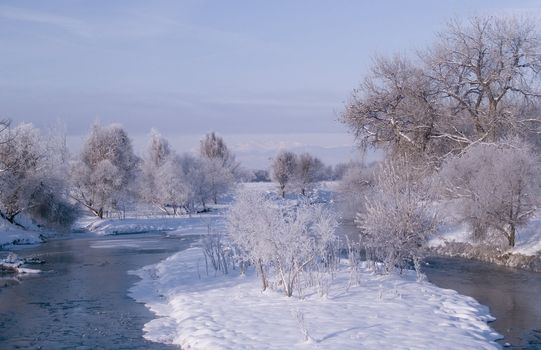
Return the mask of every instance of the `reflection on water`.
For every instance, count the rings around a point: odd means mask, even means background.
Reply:
[[[514,349],[541,349],[541,274],[507,268],[485,263],[456,258],[429,258],[424,270],[431,282],[443,288],[453,289],[462,294],[473,297],[481,303],[490,307],[491,313],[497,319],[490,325],[506,338],[501,343],[510,343]]]
[[[40,266],[41,274],[0,279],[0,349],[22,348],[33,349],[58,349],[65,348],[90,349],[103,348],[126,349],[172,349],[167,345],[149,342],[142,338],[142,327],[154,317],[142,304],[138,304],[127,296],[127,291],[138,278],[126,272],[160,261],[177,251],[188,247],[195,237],[167,238],[160,233],[109,237],[54,240],[38,246],[18,251],[19,256],[38,256],[46,262]]]

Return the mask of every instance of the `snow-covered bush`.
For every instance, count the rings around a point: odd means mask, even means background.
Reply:
[[[533,152],[528,144],[516,139],[510,141],[493,144],[478,144],[471,147],[462,155],[450,158],[444,164],[440,173],[443,191],[446,196],[451,199],[461,218],[470,224],[473,232],[477,238],[483,238],[488,233],[496,233],[501,237],[505,237],[509,246],[514,246],[517,228],[526,224],[539,204],[541,192],[541,182],[539,160],[538,156]]]
[[[413,261],[415,268],[419,273],[419,263],[422,253],[422,248],[431,234],[435,231],[437,222],[434,210],[431,206],[430,194],[423,185],[421,181],[414,176],[406,161],[402,160],[393,161],[387,161],[381,167],[377,176],[373,195],[368,198],[364,213],[358,214],[356,221],[361,231],[361,240],[366,247],[375,253],[377,259],[382,261],[388,272],[395,267],[404,268],[408,262]]]
[[[333,214],[322,206],[312,205],[302,203],[294,207],[288,207],[278,204],[259,193],[248,191],[238,192],[235,203],[230,210],[227,216],[227,225],[232,242],[239,247],[240,254],[256,266],[261,278],[263,290],[267,288],[270,274],[277,278],[287,296],[291,296],[297,285],[301,273],[319,262],[329,258],[328,253],[335,238],[334,231],[337,224]]]

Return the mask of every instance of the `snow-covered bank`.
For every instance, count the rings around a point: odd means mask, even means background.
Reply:
[[[145,325],[145,338],[192,349],[309,349],[313,348],[332,349],[360,348],[367,349],[393,348],[398,349],[455,349],[459,348],[496,349],[500,347],[494,342],[499,336],[486,323],[492,319],[487,308],[469,297],[460,295],[454,291],[441,289],[427,282],[416,282],[414,276],[375,275],[368,270],[361,271],[359,285],[347,289],[349,274],[346,266],[338,274],[327,299],[307,290],[305,298],[288,298],[274,291],[261,292],[257,277],[252,274],[244,277],[234,273],[226,276],[206,276],[203,255],[198,247],[177,254],[155,265],[148,266],[135,272],[142,280],[131,289],[130,296],[144,303],[159,317]]]
[[[477,260],[514,268],[518,268],[526,270],[541,272],[541,216],[536,216],[527,225],[518,229],[515,247],[511,248],[507,247],[507,242],[500,237],[490,240],[486,240],[491,243],[481,242],[477,242],[472,239],[471,233],[466,225],[460,225],[452,227],[448,227],[445,231],[438,233],[429,243],[429,249],[436,254],[447,256],[458,256],[464,258]]]
[[[123,219],[101,219],[94,217],[87,217],[80,219],[77,223],[76,230],[88,231],[100,235],[133,234],[157,231],[166,231],[171,235],[184,234],[182,233],[193,234],[204,234],[208,232],[209,228],[216,229],[218,224],[218,218],[223,217],[218,210],[212,213],[196,214],[192,215],[166,216],[130,217]]]
[[[42,232],[35,230],[25,230],[14,225],[6,223],[2,221],[0,224],[0,248],[2,248],[11,245],[30,244],[34,244],[43,242],[43,237]]]
[[[0,259],[0,273],[30,274],[39,273],[42,271],[36,269],[32,269],[23,267],[24,264],[31,262],[24,259],[20,259],[16,254],[9,253],[7,257],[3,259]]]

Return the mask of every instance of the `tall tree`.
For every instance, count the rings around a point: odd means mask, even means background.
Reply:
[[[450,153],[459,153],[474,144],[482,142],[495,142],[504,137],[520,136],[525,139],[539,131],[540,119],[537,105],[541,97],[541,88],[537,82],[541,71],[540,38],[532,21],[503,17],[474,17],[465,24],[454,21],[449,23],[447,30],[439,34],[438,38],[431,48],[421,53],[417,60],[413,61],[402,57],[378,58],[369,75],[358,89],[353,92],[342,119],[355,134],[360,144],[385,148],[393,156],[403,156],[407,154],[410,161],[440,163],[444,156]]]
[[[519,140],[512,140],[495,144],[478,144],[469,148],[464,154],[447,159],[443,165],[440,175],[442,180],[444,195],[450,199],[463,219],[470,225],[475,236],[479,239],[485,238],[487,233],[495,232],[499,237],[505,237],[510,248],[515,245],[517,228],[526,224],[535,211],[540,202],[541,186],[539,159],[538,155],[534,153],[529,145]]]
[[[211,132],[205,136],[200,145],[200,155],[205,164],[207,174],[214,204],[217,204],[218,196],[222,194],[227,193],[235,182],[236,173],[239,167],[239,163],[236,160],[234,155],[229,149],[222,138],[213,132]]]
[[[143,200],[157,207],[165,213],[169,214],[167,205],[171,199],[169,195],[167,199],[162,197],[163,192],[161,186],[161,181],[164,176],[170,177],[168,173],[162,169],[170,160],[174,155],[167,140],[156,130],[152,129],[150,134],[150,138],[141,166],[141,184],[140,193]],[[173,171],[172,167],[168,165],[168,171]],[[172,181],[168,181],[170,185]],[[171,177],[169,180],[173,180]]]
[[[118,125],[102,126],[96,123],[92,128],[80,155],[80,159],[72,166],[71,177],[73,185],[72,197],[95,215],[102,218],[106,210],[117,210],[122,211],[128,200],[131,197],[139,161],[134,154],[131,141],[124,129]]]
[[[275,158],[272,164],[272,177],[274,181],[278,183],[281,193],[282,197],[285,197],[286,187],[291,184],[294,179],[297,168],[297,156],[293,152],[285,151],[281,151]]]

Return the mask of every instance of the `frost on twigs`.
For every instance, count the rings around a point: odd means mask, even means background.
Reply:
[[[281,205],[267,198],[262,194],[249,191],[242,191],[237,194],[236,202],[229,211],[227,218],[227,226],[232,242],[236,246],[241,257],[254,265],[260,277],[263,291],[269,286],[272,279],[278,280],[277,284],[287,296],[292,296],[294,291],[299,287],[302,274],[324,268],[330,273],[337,260],[334,230],[336,226],[336,221],[333,214],[327,209],[320,205],[312,205],[302,202],[295,206],[289,206]],[[322,291],[326,290],[324,278],[317,278],[321,283]]]
[[[437,226],[437,220],[430,199],[421,179],[417,178],[405,159],[395,161],[388,161],[383,164],[378,174],[373,196],[367,198],[366,211],[358,215],[356,221],[361,231],[361,240],[368,252],[374,253],[373,259],[383,262],[386,273],[397,267],[401,270],[412,262],[417,272],[420,273],[420,260],[422,256],[423,248],[429,237],[435,230]]]

